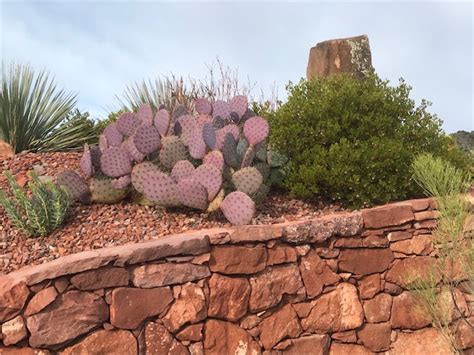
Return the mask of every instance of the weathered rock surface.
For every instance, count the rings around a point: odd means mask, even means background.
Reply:
[[[340,73],[351,73],[357,78],[361,79],[368,75],[372,70],[371,52],[367,35],[339,39],[333,39],[318,43],[315,47],[312,47],[310,51],[307,69],[307,79],[309,80],[314,77],[325,77]]]
[[[9,144],[2,140],[0,140],[0,161],[6,160],[14,155],[14,152],[12,148]]]
[[[393,328],[408,329],[416,330],[425,327],[430,324],[431,320],[429,316],[424,311],[421,305],[410,292],[406,291],[395,297],[393,299],[391,314],[391,323]]]
[[[215,273],[209,280],[210,299],[209,304],[208,315],[211,317],[227,319],[233,321],[235,321],[243,317],[247,313],[251,289],[249,281],[245,278],[234,278],[228,277]]]
[[[358,337],[361,341],[364,346],[370,350],[376,352],[385,351],[389,349],[391,340],[391,328],[390,323],[380,323],[376,324],[366,324],[360,329],[357,332]]]
[[[204,265],[197,265],[190,263],[163,263],[161,264],[151,264],[140,266],[134,269],[132,273],[132,281],[135,286],[143,288],[148,288],[172,285],[184,283],[197,280],[208,277],[211,275],[208,267]]]
[[[203,289],[197,285],[192,283],[188,283],[182,286],[177,286],[179,293],[171,307],[163,318],[163,323],[171,332],[175,332],[181,328],[184,325],[188,323],[196,323],[206,318],[207,314],[206,299]]]
[[[323,295],[311,303],[313,307],[307,317],[301,320],[302,327],[305,331],[314,332],[339,332],[354,329],[362,325],[364,318],[363,310],[358,297],[357,290],[354,285],[347,283],[342,283],[337,286],[335,290]]]
[[[376,273],[377,274],[368,275],[361,278],[358,282],[358,287],[361,299],[369,299],[374,297],[381,289],[381,281],[380,274]]]
[[[84,290],[93,290],[105,288],[124,286],[128,286],[129,280],[129,274],[127,270],[123,268],[115,267],[107,267],[88,271],[76,275],[71,278],[71,282],[77,289]]]
[[[320,335],[318,334],[314,335],[301,337],[297,339],[291,339],[291,345],[282,352],[286,355],[297,355],[308,354],[321,355],[328,354],[329,350],[330,341],[330,337],[327,335]]]
[[[410,239],[398,241],[391,244],[390,247],[391,251],[407,254],[426,255],[430,254],[433,250],[432,237],[431,235],[425,235],[421,234],[423,235],[418,235],[414,236]]]
[[[200,324],[193,324],[186,327],[176,335],[176,338],[181,341],[193,341],[191,342],[201,341],[202,339],[203,333],[202,335],[203,329],[203,323],[198,323]]]
[[[339,258],[339,270],[345,271],[360,275],[365,275],[386,271],[394,258],[393,253],[389,248],[383,248],[381,249],[346,249],[341,251]]]
[[[4,277],[0,277],[0,323],[11,319],[17,315],[23,307],[30,293],[29,289],[24,282],[17,282],[11,279],[7,276],[2,276]]]
[[[1,334],[3,338],[3,343],[7,346],[16,344],[22,340],[27,336],[27,331],[22,317],[18,316],[6,322],[1,325]]]
[[[138,353],[137,341],[131,332],[123,330],[99,330],[86,337],[78,343],[65,349],[65,350],[59,353],[65,355],[80,354],[128,354],[133,355]]]
[[[53,302],[57,298],[58,294],[54,287],[49,287],[42,290],[35,294],[29,302],[24,313],[25,316],[29,316],[37,313]]]
[[[386,293],[380,293],[372,299],[364,301],[363,304],[364,311],[367,322],[372,323],[378,323],[385,322],[389,321],[391,312],[392,302],[392,296]]]
[[[189,354],[188,349],[175,339],[173,337],[169,331],[162,325],[154,322],[148,322],[145,328],[145,354],[161,354],[184,355]]]
[[[288,304],[283,307],[267,318],[266,318],[259,324],[260,334],[260,339],[265,349],[270,349],[280,341],[285,338],[296,338],[301,334],[302,330],[296,313],[290,304]]]
[[[418,277],[425,278],[429,277],[432,271],[432,266],[434,265],[435,259],[431,257],[427,256],[419,256],[421,257],[399,259],[395,260],[393,264],[387,273],[385,277],[386,281],[396,284],[404,288],[411,282]],[[437,275],[437,280],[440,281],[440,275]]]
[[[398,332],[396,340],[391,344],[391,348],[389,352],[390,355],[401,355],[424,354],[438,354],[436,355],[453,354],[447,342],[441,334],[434,327],[421,330],[410,333]]]
[[[266,266],[267,254],[266,248],[262,247],[252,247],[230,246],[217,246],[212,249],[209,265],[211,271],[226,274],[252,274],[264,270]]]
[[[173,300],[173,296],[169,287],[165,287],[148,289],[142,289],[121,287],[113,290],[111,294],[110,317],[111,324],[117,328],[128,329],[136,329],[142,321],[149,317],[162,313]]]
[[[407,204],[394,204],[363,210],[362,214],[364,222],[364,227],[374,229],[380,228],[384,228],[390,226],[398,226],[403,224],[414,220],[414,216],[411,205]]]
[[[108,307],[101,297],[91,293],[76,291],[70,291],[60,295],[52,304],[40,312],[27,318],[27,327],[30,333],[29,344],[34,347],[46,347],[61,344],[87,332],[99,326],[108,319],[109,313]]]
[[[250,301],[249,305],[252,312],[256,312],[267,309],[276,305],[281,301],[284,295],[305,296],[305,291],[298,267],[294,264],[290,264],[286,265],[269,267],[263,272],[257,276],[250,278],[251,290]]]
[[[352,344],[348,344],[342,343],[332,342],[330,348],[329,354],[332,355],[373,355],[373,352],[372,352],[363,346],[362,345]]]
[[[260,348],[258,345],[247,332],[236,325],[232,323],[210,319],[205,322],[205,327],[204,350],[206,354],[218,355],[227,354],[238,354],[247,355],[260,354]]]
[[[267,264],[268,266],[280,264],[284,263],[297,262],[297,254],[295,248],[288,246],[280,245],[276,245],[272,248],[268,249],[268,257]]]
[[[324,260],[323,260],[317,255],[316,251],[312,250],[307,255],[302,257],[299,267],[300,272],[309,298],[313,298],[322,293],[324,286],[336,284],[340,280],[340,276],[332,271]]]

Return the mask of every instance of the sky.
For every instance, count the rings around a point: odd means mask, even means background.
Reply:
[[[435,113],[444,121],[443,128],[448,132],[474,129],[473,108],[473,19],[474,7],[471,2],[358,2],[343,3],[327,2],[234,2],[226,1],[216,2],[192,1],[184,2],[132,1],[16,1],[0,0],[0,51],[2,62],[28,63],[37,70],[46,69],[53,74],[58,86],[78,94],[78,107],[96,118],[104,118],[109,111],[120,107],[116,95],[121,96],[127,86],[145,79],[170,74],[203,78],[207,75],[207,66],[219,59],[227,66],[238,70],[242,81],[256,82],[255,97],[262,90],[268,96],[275,87],[281,100],[286,98],[285,86],[289,81],[296,82],[305,75],[310,48],[325,40],[365,34],[369,36],[373,65],[379,75],[395,84],[401,76],[413,87],[412,96],[418,102],[424,98],[434,103],[429,112]]]

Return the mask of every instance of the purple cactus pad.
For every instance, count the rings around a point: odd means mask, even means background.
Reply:
[[[112,187],[115,189],[121,189],[121,190],[126,188],[130,185],[131,181],[131,179],[130,175],[126,175],[117,179],[113,179],[111,182]]]
[[[167,135],[170,124],[170,116],[169,112],[165,109],[160,109],[156,114],[154,120],[155,127],[157,128],[161,136],[163,137]]]
[[[92,176],[93,172],[93,167],[92,163],[91,152],[88,144],[85,144],[83,154],[80,160],[80,166],[81,170],[86,177],[89,178]]]
[[[157,150],[160,146],[161,142],[160,141],[160,134],[157,128],[153,126],[142,125],[142,126],[138,128],[133,138],[133,142],[137,149],[144,154],[148,154],[152,153]]]
[[[255,204],[249,196],[242,192],[238,191],[234,191],[225,197],[225,198],[221,204],[220,207],[225,217],[233,224],[239,226],[244,225],[250,223],[255,213]]]
[[[199,182],[193,179],[183,179],[178,182],[177,187],[178,198],[181,204],[193,208],[202,210],[206,210],[208,205],[207,192],[204,186]]]
[[[101,169],[106,176],[113,177],[120,177],[131,173],[132,169],[132,166],[129,154],[126,150],[120,147],[110,147],[104,151],[101,157]]]
[[[197,159],[203,159],[206,154],[207,150],[206,143],[204,142],[202,128],[198,127],[196,127],[192,133],[190,138],[189,141],[189,152],[192,158]]]
[[[202,115],[210,115],[212,112],[212,105],[209,100],[205,99],[196,99],[195,102],[195,108],[198,113]]]
[[[242,95],[238,95],[231,99],[229,103],[231,112],[234,112],[238,114],[239,118],[243,116],[245,113],[248,107],[248,101],[246,96]]]
[[[214,150],[210,152],[204,157],[203,162],[205,164],[212,164],[222,172],[224,168],[224,158],[222,152],[221,152],[217,150]]]
[[[120,116],[117,121],[117,128],[122,135],[128,136],[132,136],[141,122],[136,118],[134,113],[129,112],[125,112],[120,115]]]
[[[117,147],[120,146],[123,140],[123,135],[119,131],[116,123],[112,123],[114,124],[109,125],[105,128],[103,133],[107,139],[107,142],[109,146],[113,146]]]
[[[266,139],[269,133],[269,127],[268,122],[264,119],[260,117],[252,117],[247,120],[244,125],[243,132],[245,137],[250,145],[254,146],[260,143]]]
[[[205,123],[203,126],[202,133],[203,139],[208,148],[211,150],[215,149],[216,145],[216,131],[214,126],[210,123]]]
[[[219,116],[224,119],[229,117],[231,111],[230,106],[227,102],[220,100],[216,100],[213,104],[213,108],[212,113],[214,117]]]
[[[143,104],[138,108],[137,112],[137,116],[141,123],[149,126],[153,124],[153,111],[150,105],[148,104]]]
[[[183,179],[190,178],[194,172],[196,170],[195,169],[192,163],[187,160],[179,160],[174,166],[171,172],[171,176],[175,182],[178,182]]]
[[[218,168],[211,164],[203,164],[196,168],[192,176],[193,179],[201,184],[206,188],[208,196],[208,201],[212,201],[214,199],[221,188],[222,184],[222,171],[218,169]]]

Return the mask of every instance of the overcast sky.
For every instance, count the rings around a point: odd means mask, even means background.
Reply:
[[[27,2],[0,0],[0,51],[3,62],[28,62],[36,69],[45,68],[52,72],[60,85],[78,94],[79,109],[89,111],[94,117],[103,118],[109,109],[119,107],[115,95],[120,95],[127,85],[142,79],[170,73],[200,78],[206,75],[206,64],[212,63],[218,56],[225,65],[238,69],[244,80],[247,76],[257,83],[257,87],[267,91],[275,82],[280,97],[285,97],[285,85],[290,81],[298,81],[305,73],[310,48],[322,40],[365,34],[369,36],[374,66],[380,76],[394,83],[402,76],[414,88],[413,97],[418,100],[424,98],[434,102],[431,111],[439,115],[447,132],[473,129],[473,4],[469,2],[460,3],[420,2],[379,3],[237,2],[195,2],[175,3],[123,1],[85,1]]]

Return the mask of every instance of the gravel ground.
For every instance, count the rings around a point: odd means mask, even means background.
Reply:
[[[44,263],[65,255],[100,248],[155,239],[171,234],[192,230],[216,227],[231,226],[220,213],[208,214],[185,209],[167,211],[157,207],[142,206],[124,202],[116,205],[101,205],[97,204],[88,206],[77,204],[72,206],[70,215],[62,227],[47,237],[39,238],[29,238],[12,227],[2,208],[0,206],[0,273],[8,273],[24,266]],[[66,169],[79,170],[80,153],[29,153],[21,154],[0,163],[0,170],[10,170],[20,184],[27,181],[27,172],[34,167],[44,175],[53,176]],[[303,217],[312,217],[326,213],[341,210],[337,205],[311,204],[280,194],[271,194],[258,210],[253,222],[255,224],[271,224],[294,220]],[[6,188],[6,178],[0,175],[0,188]]]

